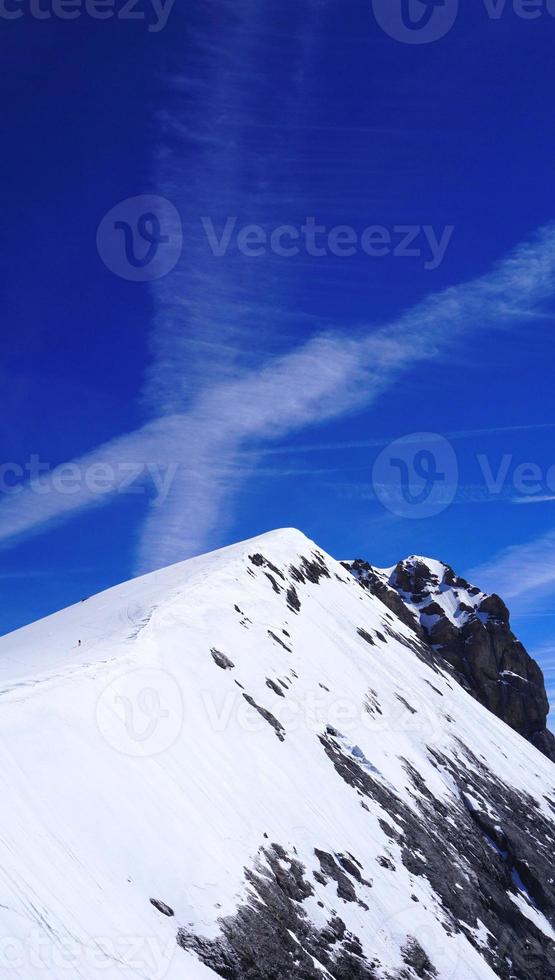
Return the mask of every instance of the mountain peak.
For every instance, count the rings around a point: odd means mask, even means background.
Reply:
[[[31,980],[58,977],[61,963],[83,978],[193,980],[468,980],[525,980],[550,976],[555,958],[555,883],[550,869],[555,842],[555,767],[468,691],[420,622],[422,598],[412,605],[389,582],[390,574],[354,562],[353,574],[298,531],[285,528],[164,569],[110,590],[0,640],[0,743],[3,753],[3,804],[0,813],[2,880],[0,924],[9,941],[8,974]],[[493,620],[474,617],[487,634]],[[373,593],[375,579],[388,602]]]

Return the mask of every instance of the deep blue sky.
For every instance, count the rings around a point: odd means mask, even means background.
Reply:
[[[370,1],[177,2],[163,31],[149,32],[144,21],[34,20],[25,6],[23,18],[3,23],[3,243],[2,460],[24,465],[34,453],[53,468],[171,411],[185,411],[213,387],[298,347],[325,329],[356,339],[397,318],[427,296],[487,274],[495,263],[555,217],[553,96],[555,20],[546,10],[538,20],[521,20],[508,4],[499,20],[490,20],[481,2],[461,11],[448,35],[430,44],[407,45],[390,38],[376,23]],[[235,492],[216,502],[217,518],[202,539],[205,550],[282,525],[297,525],[337,557],[360,555],[385,566],[412,552],[439,556],[463,572],[488,565],[488,587],[503,590],[507,570],[501,564],[498,587],[489,577],[503,549],[545,539],[555,524],[555,501],[515,505],[519,493],[509,477],[499,500],[487,492],[475,455],[485,454],[495,471],[505,453],[546,470],[555,463],[553,387],[555,304],[547,294],[539,317],[522,308],[503,331],[479,322],[387,384],[371,405],[294,426],[255,442],[273,451],[253,458],[248,438],[229,478]],[[2,542],[0,630],[7,631],[135,574],[138,545],[152,490],[140,495],[124,495]],[[232,247],[223,260],[212,257],[199,220],[208,215],[220,230],[230,214],[241,224],[299,225],[312,214],[324,225],[454,227],[444,261],[432,271],[417,257],[243,256]],[[423,430],[449,436],[458,458],[461,484],[454,502],[439,515],[417,521],[393,515],[375,498],[371,467],[387,441]],[[152,193],[170,198],[182,217],[185,245],[177,267],[156,284],[128,282],[107,269],[96,250],[96,230],[104,214],[125,198]],[[538,599],[535,588],[515,596],[515,629],[550,670],[555,638],[555,592],[549,581]],[[196,478],[195,460],[184,453],[190,467],[180,507]],[[549,550],[541,545],[538,560],[549,561]]]

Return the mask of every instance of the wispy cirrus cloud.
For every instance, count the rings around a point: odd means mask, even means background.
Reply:
[[[231,251],[223,262],[208,254],[199,221],[187,223],[188,216],[213,215],[215,221],[234,215],[272,227],[306,217],[307,199],[314,205],[314,142],[327,127],[310,81],[322,58],[322,22],[326,6],[318,0],[296,5],[288,18],[288,56],[285,64],[277,54],[270,8],[253,0],[222,0],[196,9],[184,25],[183,48],[187,48],[187,72],[172,75],[163,111],[158,114],[159,137],[156,190],[174,202],[184,219],[186,244],[183,263],[152,287],[155,310],[151,338],[151,357],[140,398],[150,420],[73,461],[81,475],[71,493],[58,491],[63,467],[0,501],[0,544],[7,546],[23,534],[36,533],[87,508],[109,504],[121,487],[114,479],[101,490],[88,478],[95,467],[172,473],[173,481],[151,500],[146,520],[138,535],[137,570],[146,571],[220,543],[236,495],[263,453],[286,435],[369,406],[415,366],[447,355],[457,341],[472,333],[534,322],[543,315],[543,304],[555,295],[555,225],[544,229],[482,277],[433,295],[390,323],[341,324],[335,331],[298,307],[294,299],[300,279],[305,297],[330,272],[298,262],[246,261]],[[327,206],[341,181],[341,206],[360,216],[360,197],[351,179],[362,160],[344,149],[350,133],[371,132],[357,120],[344,126],[340,156],[330,156],[330,145],[318,163],[320,177],[327,165],[333,183],[320,185]],[[282,117],[277,126],[271,97],[278,86]]]
[[[211,534],[228,519],[231,501],[245,478],[243,449],[251,450],[251,465],[255,468],[259,453],[283,436],[370,405],[408,370],[419,364],[445,355],[461,336],[486,329],[500,329],[541,315],[541,304],[555,294],[555,226],[550,226],[522,245],[484,277],[433,295],[393,322],[376,329],[360,324],[348,334],[324,333],[282,356],[272,358],[259,368],[207,387],[199,396],[188,417],[187,424],[197,434],[192,453],[186,451],[164,507],[152,508],[140,539],[138,568],[145,570],[203,550],[211,541]]]
[[[530,504],[547,503],[555,501],[555,495],[544,495],[529,497],[515,497],[512,502],[519,505],[522,504]]]
[[[474,569],[470,573],[483,587],[493,589],[509,599],[520,598],[524,599],[531,594],[538,598],[555,588],[555,528],[531,541],[505,548],[488,562]]]
[[[336,451],[347,451],[359,449],[375,448],[385,446],[395,438],[394,433],[389,436],[384,436],[368,439],[345,440],[338,442],[326,442],[322,441],[301,444],[276,446],[265,450],[265,455],[289,455]],[[503,426],[484,427],[462,430],[441,431],[445,439],[455,440],[511,433],[515,434],[555,429],[555,422],[551,423],[537,423]],[[541,498],[534,498],[533,502],[537,500],[555,499],[543,497]]]
[[[175,468],[175,478],[164,500],[152,504],[139,540],[137,570],[146,571],[202,551],[228,518],[234,495],[247,477],[243,448],[252,449],[251,466],[275,439],[369,405],[414,366],[444,356],[458,339],[476,332],[524,324],[542,313],[542,304],[555,295],[555,226],[548,226],[520,246],[487,275],[431,296],[395,321],[375,329],[359,325],[346,334],[323,332],[291,351],[268,359],[258,369],[239,368],[207,379],[186,411],[163,414],[168,401],[166,387],[160,398],[160,416],[134,432],[119,437],[75,461],[84,474],[96,464],[121,465],[121,461]],[[0,542],[7,542],[86,508],[107,502],[113,494],[93,492],[85,481],[70,495],[53,492],[56,471],[44,479],[42,494],[30,486],[0,504]],[[163,359],[165,384],[179,386],[184,364],[178,353],[170,370],[172,338],[166,335],[157,348],[156,357]],[[509,586],[505,594],[518,587],[517,556],[508,551],[504,558]],[[545,554],[555,551],[555,535],[545,538]],[[529,578],[540,575],[532,557],[529,562]]]

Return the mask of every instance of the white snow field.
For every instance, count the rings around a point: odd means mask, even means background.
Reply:
[[[477,922],[474,945],[464,931],[445,931],[440,900],[430,880],[406,869],[399,845],[382,827],[395,822],[378,801],[366,799],[338,775],[319,738],[330,725],[334,743],[416,814],[415,785],[406,771],[408,763],[437,801],[460,807],[460,793],[450,772],[435,763],[429,749],[457,762],[465,745],[494,778],[537,801],[538,812],[553,823],[555,814],[547,798],[555,793],[555,767],[529,744],[475,701],[444,671],[432,670],[409,645],[414,635],[337,563],[297,530],[280,530],[126,583],[0,639],[0,760],[3,786],[0,813],[0,976],[15,980],[75,978],[121,980],[208,980],[218,974],[175,941],[179,927],[209,940],[219,936],[221,918],[233,914],[251,891],[244,869],[254,867],[262,845],[276,841],[303,865],[313,888],[302,909],[317,928],[323,928],[334,911],[361,944],[378,977],[416,977],[401,953],[408,936],[415,936],[442,980],[489,980],[497,975],[480,952],[488,947],[488,928]],[[350,855],[364,867],[355,902],[339,897],[336,882],[312,877],[319,866],[314,850]],[[548,938],[554,939],[552,926],[525,889],[516,885],[510,904]],[[297,600],[291,597],[291,567],[313,559],[320,554],[330,576],[295,583]],[[461,855],[459,888],[464,892],[473,873]],[[149,900],[167,904],[174,916],[163,915]],[[493,806],[473,793],[467,805]],[[317,975],[332,975],[312,956]]]

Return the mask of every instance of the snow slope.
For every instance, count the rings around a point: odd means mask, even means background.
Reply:
[[[413,632],[331,558],[296,530],[281,530],[121,585],[0,640],[0,757],[4,781],[0,819],[0,965],[3,977],[25,980],[66,977],[124,980],[206,980],[210,977],[339,977],[541,978],[555,974],[552,852],[555,841],[555,768],[551,762],[473,699],[416,643]],[[264,897],[283,909],[276,939],[262,924]],[[246,972],[245,935],[258,951],[257,973]],[[274,963],[288,956],[286,972]]]

